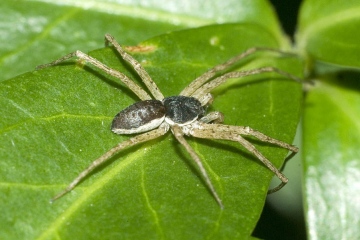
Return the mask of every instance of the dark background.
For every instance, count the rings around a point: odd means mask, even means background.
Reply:
[[[299,0],[270,0],[274,7],[281,22],[282,26],[284,30],[289,36],[293,36],[293,35],[296,30],[297,21],[297,17],[301,2],[303,1]]]

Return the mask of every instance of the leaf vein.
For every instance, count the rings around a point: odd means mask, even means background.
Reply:
[[[145,174],[144,167],[142,167],[141,170],[141,186],[144,197],[145,197],[146,205],[150,211],[150,212],[154,219],[154,222],[159,233],[161,237],[161,239],[165,239],[164,236],[160,223],[158,215],[154,208],[152,206],[150,202],[150,200],[146,190],[145,183]]]

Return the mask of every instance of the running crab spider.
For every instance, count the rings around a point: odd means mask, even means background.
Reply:
[[[117,134],[139,134],[117,145],[94,161],[69,184],[65,189],[50,200],[53,202],[72,190],[75,186],[96,168],[116,153],[124,149],[159,137],[165,134],[170,130],[178,141],[186,150],[197,165],[208,188],[219,206],[223,209],[223,203],[211,181],[198,155],[185,139],[184,135],[198,138],[217,139],[238,142],[257,158],[282,181],[278,186],[268,191],[269,194],[280,190],[289,180],[262,154],[247,140],[243,136],[251,136],[263,141],[289,150],[294,154],[298,151],[297,147],[268,136],[247,126],[235,126],[223,124],[223,115],[219,112],[205,113],[205,108],[213,101],[211,91],[231,78],[238,78],[268,72],[274,72],[301,83],[299,78],[274,67],[264,67],[250,70],[229,72],[216,77],[216,75],[232,66],[240,60],[258,51],[269,51],[282,52],[267,48],[251,48],[221,64],[214,67],[192,81],[178,96],[164,97],[155,83],[139,62],[127,53],[123,49],[111,35],[105,34],[105,46],[112,45],[126,62],[131,65],[143,81],[153,98],[142,88],[124,74],[107,66],[94,58],[80,51],[76,51],[60,58],[50,63],[38,66],[37,69],[53,66],[71,58],[76,57],[100,69],[123,82],[128,88],[138,96],[141,100],[118,113],[113,120],[111,130]]]

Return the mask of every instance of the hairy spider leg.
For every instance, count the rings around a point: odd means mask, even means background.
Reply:
[[[211,93],[206,93],[208,94],[204,94],[203,97],[202,95],[200,99],[198,99],[201,104],[201,106],[205,107],[206,105],[210,105],[213,101],[213,97]]]
[[[264,73],[269,72],[275,72],[286,77],[291,79],[297,82],[301,83],[302,81],[301,79],[293,75],[274,67],[264,67],[260,68],[254,69],[251,70],[230,72],[216,78],[206,83],[197,89],[191,96],[200,99],[205,95],[207,94],[215,88],[224,83],[229,79],[236,78],[244,77],[252,75]]]
[[[271,48],[263,47],[252,47],[254,48],[250,48],[236,56],[223,63],[216,66],[212,68],[203,74],[201,75],[193,81],[186,87],[182,91],[180,94],[181,95],[187,96],[191,96],[195,91],[219,72],[231,67],[232,66],[241,60],[257,52],[262,51],[266,51],[278,53],[285,55],[295,55],[293,54],[288,52],[284,52],[280,50]]]
[[[136,136],[118,144],[94,161],[83,171],[61,192],[59,193],[50,200],[53,202],[72,190],[76,185],[96,168],[105,162],[109,159],[115,154],[125,148],[134,146],[134,145],[155,139],[163,135],[168,132],[169,128],[168,124],[163,123],[160,127],[154,130]]]
[[[267,142],[289,150],[295,153],[297,153],[299,149],[296,147],[292,145],[287,143],[268,136],[262,133],[247,126],[238,126],[219,124],[206,124],[207,122],[203,121],[202,119],[205,119],[209,114],[201,119],[199,119],[205,124],[201,124],[199,128],[200,128],[200,131],[214,131],[214,129],[225,134],[229,134],[234,133],[241,135],[252,136],[258,139],[263,142]],[[213,113],[210,113],[211,115],[218,112],[213,112]]]
[[[120,80],[133,92],[142,100],[148,100],[152,99],[150,95],[134,82],[124,74],[116,70],[111,68],[92,57],[78,50],[76,51],[68,54],[50,63],[37,66],[36,69],[40,69],[56,65],[69,59],[73,57],[77,57],[82,60],[89,63],[98,68],[102,70],[106,73]]]
[[[224,119],[224,115],[220,112],[216,111],[214,112],[210,112],[200,119],[199,120],[200,122],[205,123],[210,123],[210,122],[214,124],[215,123],[220,124],[218,123],[223,123]]]
[[[163,100],[164,98],[163,94],[160,92],[159,88],[139,62],[130,55],[124,51],[120,44],[116,41],[114,37],[109,34],[105,34],[105,46],[109,46],[109,43],[111,43],[124,60],[131,64],[131,65],[138,74],[151,93],[154,97],[155,99],[159,100]]]
[[[236,132],[241,135],[251,135],[264,142],[268,142],[281,147],[289,150],[293,152],[287,157],[285,161],[290,160],[293,156],[293,155],[297,153],[299,149],[296,147],[292,145],[287,143],[270,137],[262,133],[247,126],[239,126],[225,125],[221,124],[224,120],[224,115],[220,112],[214,111],[216,112],[210,112],[199,120],[200,122],[205,123],[211,123],[213,124],[209,126],[220,126],[225,128],[224,131]],[[210,125],[201,125],[201,128],[205,128]],[[212,125],[214,124],[219,124],[217,125]]]
[[[184,134],[181,129],[178,125],[172,125],[171,128],[173,132],[175,137],[185,148],[190,155],[191,157],[198,166],[199,169],[206,183],[215,199],[219,205],[222,210],[224,207],[222,201],[218,195],[202,163],[200,158],[196,153],[194,149],[189,145],[183,136]]]
[[[250,135],[255,137],[262,141],[271,143],[273,144],[289,150],[293,152],[297,152],[298,148],[286,143],[270,137],[266,135],[252,129],[248,127],[223,125],[221,124],[210,124],[202,123],[199,128],[194,128],[188,132],[190,135],[199,138],[206,138],[226,140],[235,141],[239,143],[255,156],[270,170],[282,181],[278,186],[273,189],[269,190],[268,193],[273,193],[281,189],[288,181],[287,177],[278,170],[270,160],[269,160],[256,149],[255,146],[241,136],[242,135]]]

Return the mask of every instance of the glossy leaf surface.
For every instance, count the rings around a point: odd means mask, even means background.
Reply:
[[[299,23],[298,43],[301,50],[306,52],[316,63],[311,70],[316,74],[316,85],[310,88],[308,93],[304,111],[304,189],[304,199],[308,229],[309,239],[356,239],[360,237],[359,227],[359,174],[360,170],[359,163],[360,158],[358,145],[359,91],[359,49],[360,35],[358,30],[360,24],[359,1],[347,1],[343,3],[336,1],[313,1],[309,0],[304,2],[300,12]],[[351,71],[343,69],[349,66],[353,67]]]
[[[360,172],[359,132],[360,104],[360,99],[358,79],[359,74],[343,72],[338,75],[327,76],[327,81],[318,82],[315,88],[310,91],[307,97],[304,125],[305,176],[305,202],[310,238],[315,239],[356,239],[360,237],[359,227],[360,221],[358,212],[360,208],[360,184],[359,180]]]
[[[297,44],[299,51],[305,53],[313,60],[318,60],[343,66],[360,67],[360,59],[359,55],[360,49],[359,41],[360,37],[360,31],[358,30],[360,25],[360,2],[357,0],[352,0],[340,3],[339,1],[333,0],[329,1],[325,0],[305,0],[302,6],[299,17],[299,30],[297,34]]]

